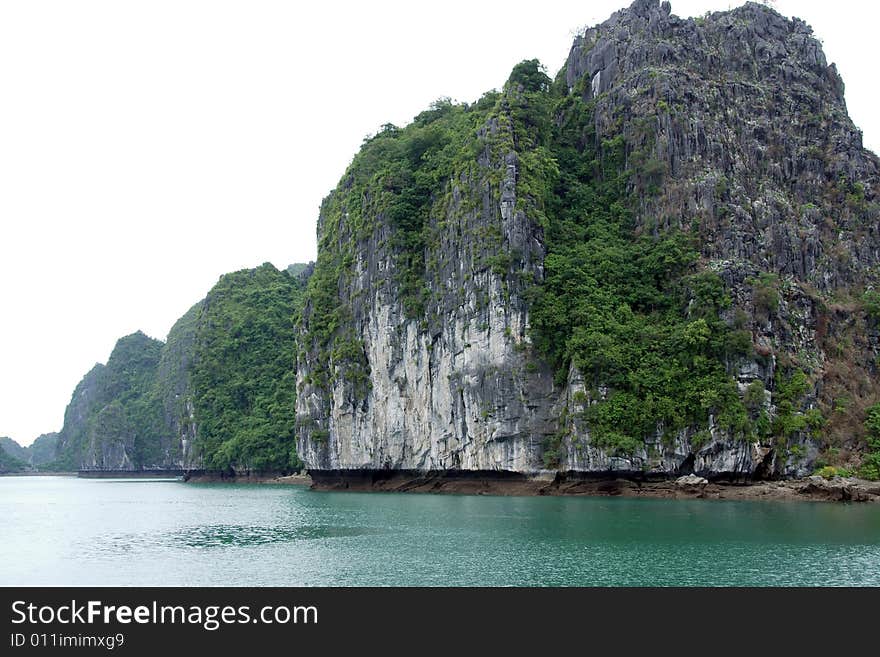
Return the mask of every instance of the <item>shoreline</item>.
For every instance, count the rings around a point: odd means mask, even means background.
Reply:
[[[242,484],[291,485],[312,486],[314,482],[308,474],[286,474],[275,472],[250,472],[230,474],[226,473],[203,471],[186,475],[182,480],[187,483],[217,483]]]
[[[307,473],[287,474],[280,472],[245,472],[237,473],[194,471],[177,478],[183,483],[203,484],[210,483],[306,486],[312,491],[518,496],[575,496],[674,499],[880,503],[880,482],[838,477],[828,480],[816,475],[800,479],[776,480],[708,481],[699,477],[639,478],[603,473],[547,473],[540,475],[528,475],[504,471],[436,471],[426,472],[365,470],[329,471],[314,470]],[[157,473],[108,471],[102,474],[93,471],[83,477],[83,473],[45,472],[3,473],[0,477],[50,476],[91,478],[146,479],[156,477]]]
[[[179,481],[183,483],[221,483],[297,485],[311,486],[313,482],[309,474],[287,474],[280,472],[263,472],[230,474],[226,473],[199,471],[187,472],[180,470],[162,470],[132,471],[110,470],[105,471],[91,470],[90,471],[56,472],[32,472],[0,473],[0,477],[67,477],[97,480],[139,480],[152,481],[156,480]]]
[[[310,489],[318,491],[383,492],[519,496],[589,496],[667,499],[701,499],[880,503],[880,482],[837,477],[830,480],[817,476],[791,480],[726,482],[711,482],[698,477],[655,479],[638,479],[612,476],[587,476],[572,473],[553,476],[530,476],[507,473],[474,472],[450,474],[437,472],[419,473],[397,473],[373,471],[309,471],[314,483]]]
[[[37,476],[41,476],[45,477],[49,476],[68,477],[77,477],[78,475],[77,471],[67,472],[53,472],[47,471],[43,472],[35,471],[29,471],[25,472],[14,472],[0,473],[0,477],[14,477]]]

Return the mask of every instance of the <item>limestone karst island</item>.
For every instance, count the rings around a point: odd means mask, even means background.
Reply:
[[[0,451],[2,471],[179,472],[194,478],[267,478],[307,471],[315,487],[390,490],[727,496],[743,490],[772,497],[878,500],[880,469],[880,164],[847,114],[843,81],[807,24],[755,3],[697,18],[675,17],[668,2],[639,0],[576,38],[562,70],[547,72],[537,60],[517,62],[504,85],[469,104],[438,100],[406,126],[385,125],[366,141],[320,208],[317,261],[280,271],[269,264],[225,276],[175,324],[164,344],[139,333],[121,338],[106,364],[93,367],[73,392],[61,429],[25,449],[6,439]]]

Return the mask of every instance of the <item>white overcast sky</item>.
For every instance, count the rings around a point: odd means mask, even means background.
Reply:
[[[468,102],[503,84],[512,66],[524,59],[538,57],[553,75],[562,65],[576,31],[603,20],[630,0],[560,1],[322,2],[255,0],[0,0],[0,367],[0,432],[28,445],[38,434],[61,429],[64,409],[78,380],[97,362],[105,362],[117,338],[139,329],[163,341],[172,323],[207,292],[221,274],[269,261],[279,267],[316,258],[315,223],[320,200],[333,188],[365,136],[387,121],[402,125],[440,96]],[[870,148],[880,150],[876,64],[878,8],[863,1],[813,2],[781,0],[773,4],[784,14],[800,16],[809,22],[845,78],[849,110]],[[686,17],[742,4],[728,1],[676,0],[672,12]]]

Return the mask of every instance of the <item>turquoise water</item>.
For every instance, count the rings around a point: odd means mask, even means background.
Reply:
[[[0,477],[0,585],[194,585],[317,586],[416,585],[438,586],[749,585],[880,585],[880,506],[807,503],[648,500],[584,497],[564,498],[314,492],[298,486],[218,485],[128,480],[86,480],[63,477]]]

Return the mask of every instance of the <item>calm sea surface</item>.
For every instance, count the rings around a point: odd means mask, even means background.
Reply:
[[[0,585],[218,585],[338,586],[631,585],[880,585],[880,506],[842,504],[517,497],[313,492],[298,486],[219,485],[129,480],[86,480],[64,477],[4,477],[0,479]]]

